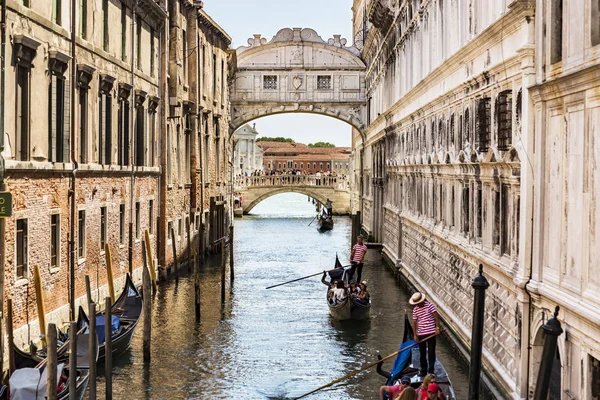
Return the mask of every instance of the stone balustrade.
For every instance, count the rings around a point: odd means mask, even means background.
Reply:
[[[348,190],[348,178],[345,176],[321,176],[319,177],[315,175],[266,175],[264,176],[247,176],[237,177],[235,180],[235,186],[236,190],[243,190],[251,187],[294,186],[303,186],[328,187],[343,190]]]

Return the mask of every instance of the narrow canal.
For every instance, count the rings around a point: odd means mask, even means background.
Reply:
[[[314,224],[308,226],[314,214],[314,208],[304,195],[284,194],[266,200],[254,209],[254,215],[235,221],[236,278],[226,307],[222,309],[220,303],[220,279],[218,259],[211,260],[202,272],[202,321],[197,325],[193,312],[193,276],[188,276],[161,285],[153,304],[153,326],[152,361],[149,368],[145,368],[142,359],[142,331],[138,329],[130,350],[115,361],[113,387],[115,399],[280,399],[293,398],[360,368],[376,359],[377,350],[384,356],[397,350],[401,339],[405,309],[409,312],[408,294],[403,291],[383,264],[377,251],[369,250],[363,275],[368,281],[372,299],[372,319],[363,322],[349,321],[342,323],[330,319],[325,299],[325,288],[317,277],[269,290],[264,287],[333,267],[336,251],[343,263],[349,257],[350,218],[338,217],[333,232],[319,233]],[[373,369],[326,390],[313,395],[309,399],[376,399],[382,379]],[[438,346],[438,357],[445,366],[455,387],[458,399],[468,398],[468,371],[444,340]],[[98,379],[99,398],[103,398],[104,382]]]

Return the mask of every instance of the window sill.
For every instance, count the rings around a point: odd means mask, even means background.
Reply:
[[[187,189],[191,188],[192,184],[191,183],[187,183],[183,186]]]
[[[119,244],[119,249],[124,249],[126,247],[125,244],[121,243],[123,244]]]
[[[78,261],[78,265],[80,266],[86,262],[86,258],[85,257],[83,258],[79,258]]]
[[[50,272],[52,276],[53,275],[59,272],[60,271],[60,267],[54,267],[50,268]]]
[[[167,184],[167,188],[168,190],[172,190],[173,188],[173,184]]]
[[[28,283],[29,282],[28,279],[22,278],[20,278],[16,280],[14,284],[14,287],[19,287],[26,286]]]

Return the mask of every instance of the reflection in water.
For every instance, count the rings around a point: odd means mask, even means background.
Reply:
[[[162,284],[153,300],[152,363],[145,369],[142,359],[142,323],[136,332],[131,350],[116,360],[113,375],[114,398],[119,399],[283,399],[293,398],[360,368],[375,360],[377,352],[386,355],[397,350],[402,336],[404,312],[409,309],[407,294],[400,290],[376,251],[369,250],[363,276],[368,280],[372,299],[372,319],[365,321],[335,321],[330,318],[325,300],[325,288],[316,277],[268,290],[264,287],[331,268],[337,251],[343,263],[349,258],[350,226],[349,218],[337,216],[335,230],[320,234],[315,225],[307,226],[315,214],[313,205],[303,195],[287,194],[268,199],[253,209],[255,215],[235,221],[236,236],[235,251],[236,278],[224,309],[220,303],[220,288],[219,257],[208,259],[202,274],[202,321],[196,325],[194,313],[193,276],[187,276]],[[309,399],[375,399],[383,379],[372,369],[333,387],[312,395]],[[438,356],[445,365],[456,387],[458,399],[467,397],[467,369],[460,364],[449,347],[443,341],[438,347]],[[99,398],[103,398],[103,381],[98,379]]]

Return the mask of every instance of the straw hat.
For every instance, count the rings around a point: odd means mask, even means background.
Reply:
[[[425,295],[419,292],[415,292],[411,297],[408,304],[415,305],[419,304],[425,301],[426,299]]]

